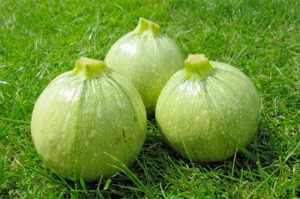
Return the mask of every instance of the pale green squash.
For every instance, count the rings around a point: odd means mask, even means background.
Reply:
[[[203,55],[190,55],[185,62],[185,69],[181,70],[174,74],[163,89],[159,97],[156,108],[156,118],[163,135],[170,146],[183,156],[189,158],[194,161],[220,161],[232,156],[239,147],[244,147],[253,137],[257,129],[260,114],[261,104],[260,98],[255,87],[249,78],[238,69],[225,63],[210,61]]]
[[[132,82],[142,97],[148,113],[154,113],[156,102],[159,95],[163,87],[170,77],[177,71],[183,68],[183,58],[180,51],[174,42],[160,32],[160,26],[146,19],[140,18],[139,24],[137,26],[133,31],[128,33],[119,39],[110,49],[105,58],[105,61],[109,67],[119,72]]]
[[[101,176],[110,176],[119,171],[116,167],[121,167],[120,161],[128,166],[133,162],[141,149],[145,139],[146,133],[146,112],[141,98],[132,84],[127,80],[107,67],[104,62],[81,57],[76,63],[74,70],[61,74],[53,80],[41,94],[36,103],[32,114],[31,129],[33,141],[38,153],[40,154],[46,166],[62,177],[74,180],[80,177],[87,181],[92,181],[97,179]]]

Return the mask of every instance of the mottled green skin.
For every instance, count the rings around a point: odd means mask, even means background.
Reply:
[[[257,129],[260,113],[261,105],[260,98],[255,87],[249,78],[237,69],[229,65],[222,63],[210,61],[214,69],[212,73],[206,79],[200,80],[196,77],[188,79],[185,78],[185,70],[182,70],[173,75],[162,91],[157,103],[156,110],[156,118],[163,135],[172,148],[185,157],[189,157],[194,161],[201,161],[205,162],[214,161],[220,161],[232,156],[239,145],[246,145],[253,137]]]
[[[144,142],[146,134],[146,112],[141,98],[136,90],[130,82],[117,74],[109,70],[104,73],[102,77],[88,80],[77,75],[73,76],[70,71],[59,76],[50,83],[40,96],[35,105],[32,116],[31,129],[34,145],[48,167],[62,177],[74,180],[74,177],[83,177],[84,180],[91,181],[98,179],[101,175],[106,176],[111,176],[119,170],[111,165],[120,166],[119,162],[113,159],[110,155],[127,165],[129,165],[134,161]]]
[[[140,35],[134,32],[130,32],[118,40],[110,49],[105,59],[106,64],[111,68],[112,68],[119,72],[132,82],[139,92],[144,102],[148,113],[154,113],[156,102],[159,95],[163,87],[171,76],[177,71],[183,68],[183,58],[180,51],[174,42],[165,36],[159,35],[154,36],[147,33]]]

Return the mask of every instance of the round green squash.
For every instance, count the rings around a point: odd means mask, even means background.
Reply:
[[[185,62],[185,69],[179,71],[172,76],[163,89],[159,97],[156,108],[156,119],[163,135],[172,148],[177,151],[181,155],[194,161],[207,162],[224,160],[234,154],[237,148],[244,146],[252,139],[257,129],[259,121],[261,106],[261,101],[256,89],[250,79],[238,69],[227,64],[208,60],[205,56],[201,54],[189,55]]]
[[[143,100],[148,113],[152,114],[154,112],[157,99],[163,87],[171,76],[177,71],[183,68],[183,58],[179,49],[173,41],[160,32],[160,26],[146,19],[140,18],[139,22],[136,28],[119,39],[110,49],[105,58],[105,61],[109,67],[119,72],[132,82],[140,94]]]
[[[46,166],[62,177],[73,180],[82,178],[86,181],[92,181],[97,179],[101,176],[111,176],[119,171],[117,167],[121,167],[123,163],[128,166],[133,162],[140,151],[146,136],[146,111],[141,98],[132,84],[122,76],[107,67],[105,62],[86,58],[81,58],[76,62],[74,70],[62,74],[55,78],[40,95],[36,103],[32,114],[31,129],[33,141],[38,153],[42,158]]]

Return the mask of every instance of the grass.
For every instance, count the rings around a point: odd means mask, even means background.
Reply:
[[[183,1],[179,0],[127,1],[116,0],[108,1],[62,1],[56,0],[40,1],[28,0],[10,1],[0,0],[0,158],[0,198],[183,198],[300,198],[300,41],[300,2],[296,0],[263,0],[259,1],[249,0],[233,0],[225,1],[197,0]],[[263,112],[257,135],[251,144],[247,147],[248,153],[238,153],[233,157],[223,162],[208,164],[191,163],[175,154],[162,140],[154,120],[148,122],[148,137],[142,151],[134,165],[120,174],[110,179],[100,179],[98,183],[86,184],[82,181],[73,183],[64,181],[46,169],[34,148],[30,133],[30,118],[34,103],[47,84],[57,75],[72,68],[76,59],[81,56],[103,59],[110,46],[121,36],[134,28],[140,15],[161,24],[164,32],[174,39],[185,55],[189,53],[204,53],[211,59],[230,63],[238,67],[251,78],[256,85],[263,100]]]

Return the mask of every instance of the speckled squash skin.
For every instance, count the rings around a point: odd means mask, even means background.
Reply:
[[[120,38],[110,49],[105,58],[107,65],[119,72],[132,82],[137,89],[142,98],[148,113],[154,113],[156,102],[159,95],[163,87],[171,76],[177,71],[183,68],[183,58],[179,49],[174,42],[167,37],[161,34],[158,25],[145,19],[141,19],[136,29]]]
[[[191,159],[194,161],[207,162],[224,160],[233,155],[238,147],[246,145],[253,137],[258,127],[261,105],[260,98],[255,87],[249,78],[238,69],[227,64],[212,61],[208,61],[212,67],[212,71],[204,78],[198,78],[194,71],[190,72],[191,76],[187,79],[187,69],[182,70],[174,74],[163,89],[159,97],[156,108],[156,119],[163,135],[172,148],[183,156]]]
[[[114,174],[119,170],[113,166],[121,167],[120,162],[128,166],[134,161],[144,142],[146,134],[146,112],[141,98],[136,90],[130,82],[110,69],[106,69],[98,77],[85,78],[81,73],[75,75],[70,71],[60,75],[52,81],[42,93],[36,103],[32,115],[31,129],[33,141],[38,153],[42,158],[46,166],[62,177],[68,179],[75,180],[81,177],[87,181],[97,180],[101,176],[110,176]]]

